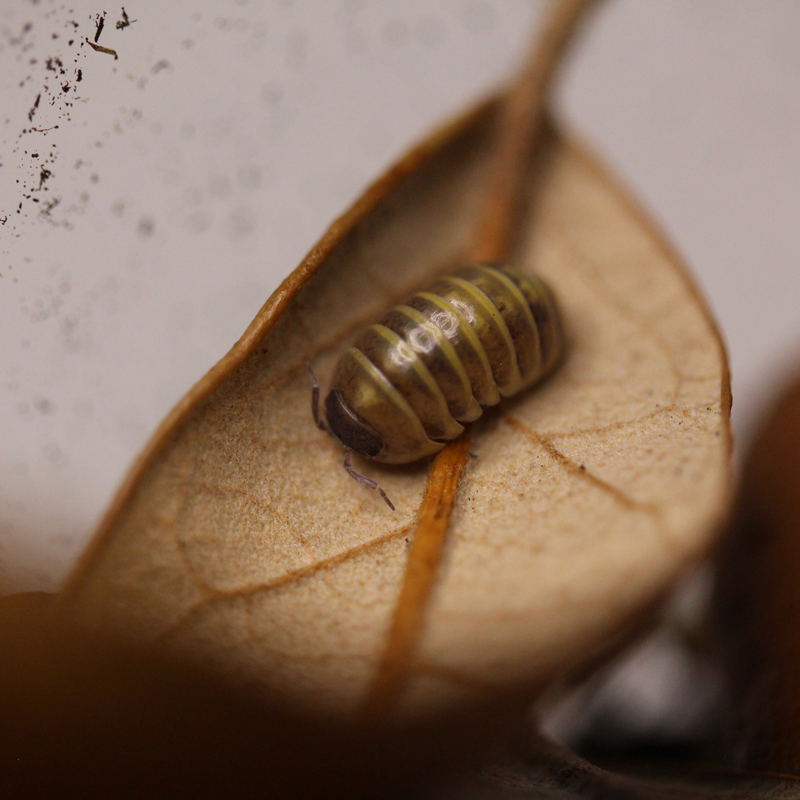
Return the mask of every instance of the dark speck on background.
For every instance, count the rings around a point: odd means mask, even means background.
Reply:
[[[51,177],[52,173],[51,171],[43,167],[42,167],[40,172],[39,179],[39,183],[38,190],[42,190],[45,182]]]
[[[34,103],[28,114],[29,121],[32,121],[34,115],[39,105],[41,98],[41,93],[39,93],[36,98]]]
[[[114,56],[114,60],[118,60],[118,54],[116,50],[99,45],[94,43],[87,40],[87,42],[94,51],[107,54]]]
[[[123,5],[121,11],[122,15],[122,19],[116,22],[116,29],[121,30],[128,27],[139,20],[134,19],[130,20],[127,13]]]
[[[149,217],[142,217],[137,226],[137,233],[143,238],[148,238],[152,236],[154,232],[155,224],[153,219]]]
[[[39,82],[39,86],[31,93],[31,101],[25,113],[27,120],[19,127],[16,136],[6,134],[0,145],[10,142],[11,153],[0,153],[0,163],[7,168],[10,155],[14,155],[16,161],[18,197],[4,198],[11,208],[0,208],[0,219],[8,219],[10,209],[14,208],[22,219],[35,210],[34,218],[67,228],[71,227],[66,216],[79,208],[78,204],[62,196],[57,182],[58,176],[54,166],[59,156],[58,143],[52,141],[52,132],[71,120],[72,110],[77,102],[87,100],[77,90],[84,88],[84,61],[92,52],[85,44],[102,53],[109,53],[117,57],[116,52],[96,44],[104,33],[106,11],[89,16],[89,30],[78,31],[82,24],[73,18],[74,10],[63,5],[44,9],[29,9],[33,19],[24,23],[18,36],[7,36],[4,46],[18,49],[17,61],[29,72],[22,73],[21,88]],[[121,27],[126,28],[135,21],[122,9]],[[34,47],[49,48],[23,56]],[[62,217],[57,220],[52,212],[58,207]],[[16,122],[9,116],[4,123],[7,127]],[[47,202],[39,193],[49,193]],[[75,197],[80,197],[80,188],[76,187]],[[99,176],[92,176],[93,182],[99,181]]]
[[[49,399],[45,398],[40,398],[34,401],[34,408],[40,413],[46,415],[52,414],[55,410],[55,406]]]
[[[102,12],[102,15],[98,14],[96,17],[96,30],[94,38],[95,43],[98,41],[104,27],[105,21],[106,12]]]

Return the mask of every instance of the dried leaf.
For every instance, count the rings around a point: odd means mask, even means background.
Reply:
[[[624,760],[614,765],[611,770],[601,768],[543,739],[536,739],[521,757],[481,771],[470,779],[463,780],[446,795],[449,800],[522,800],[529,797],[538,800],[593,800],[597,798],[621,798],[625,800],[755,800],[759,798],[774,800],[796,800],[800,795],[800,782],[784,776],[742,772],[734,769],[667,760],[660,762],[651,758]]]
[[[730,530],[720,554],[717,584],[716,619],[730,684],[726,696],[730,705],[730,724],[725,726],[730,757],[742,766],[800,775],[800,587],[797,582],[800,571],[800,379],[797,375],[779,396],[761,426],[744,467]]]
[[[493,800],[532,798],[562,800],[601,797],[650,800],[769,798],[800,799],[800,781],[783,776],[670,760],[624,757],[595,765],[525,730],[516,713],[502,718],[495,709],[471,709],[450,719],[385,730],[342,725],[292,714],[278,703],[261,702],[210,676],[198,665],[188,666],[101,636],[88,635],[50,617],[54,596],[39,594],[0,598],[0,770],[0,791],[3,797],[184,797],[354,798],[358,797]],[[485,748],[486,725],[497,734],[501,725],[507,754]]]
[[[447,780],[456,769],[483,756],[487,731],[510,723],[494,706],[488,715],[470,709],[446,719],[400,729],[366,729],[293,713],[276,699],[256,698],[203,669],[203,664],[187,664],[110,637],[77,629],[50,614],[55,597],[41,594],[0,598],[0,794],[4,798],[158,798],[308,798],[416,798],[429,783]]]
[[[538,162],[535,202],[527,209],[513,263],[541,273],[554,287],[563,309],[569,344],[565,363],[546,384],[486,414],[474,427],[441,560],[428,591],[415,592],[414,625],[403,648],[391,640],[408,608],[397,608],[429,464],[392,468],[360,462],[358,468],[379,479],[399,510],[393,515],[379,498],[351,480],[341,468],[341,448],[312,424],[305,362],[311,360],[323,384],[356,330],[440,272],[451,269],[468,249],[475,215],[486,186],[498,105],[494,101],[440,132],[400,162],[339,219],[266,305],[233,350],[192,390],[160,428],[133,469],[66,591],[61,608],[80,619],[193,655],[239,681],[283,693],[304,707],[349,716],[373,702],[388,671],[393,702],[410,712],[460,704],[508,687],[538,687],[602,650],[667,589],[684,567],[707,551],[724,505],[729,484],[728,377],[723,348],[706,309],[676,259],[605,172],[583,150],[551,130]]]

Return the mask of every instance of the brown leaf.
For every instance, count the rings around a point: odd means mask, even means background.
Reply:
[[[726,727],[730,757],[743,766],[800,775],[800,585],[797,578],[800,573],[800,378],[796,377],[779,395],[761,426],[744,467],[730,531],[720,554],[716,619],[731,684],[727,697],[730,703],[731,721]]]
[[[482,770],[470,778],[463,779],[446,794],[453,800],[520,800],[527,797],[542,800],[593,800],[597,798],[619,798],[625,800],[755,800],[759,798],[775,800],[795,800],[800,797],[800,782],[786,776],[751,773],[720,767],[666,760],[661,762],[651,759],[622,760],[605,770],[544,739],[535,738],[530,746],[516,757]]]
[[[285,693],[300,705],[348,716],[361,708],[382,668],[399,595],[428,465],[388,468],[361,462],[358,468],[379,479],[399,509],[392,514],[378,497],[355,483],[341,470],[341,448],[312,424],[305,362],[310,359],[324,384],[357,328],[461,259],[485,185],[498,103],[492,102],[433,136],[394,167],[336,222],[265,306],[232,351],[188,394],[157,432],[130,474],[66,591],[61,607],[77,618],[191,654],[239,681]],[[539,686],[602,649],[669,586],[684,567],[707,551],[726,499],[729,479],[728,376],[722,345],[707,311],[674,256],[595,160],[562,134],[551,132],[540,160],[536,200],[525,215],[513,263],[540,272],[557,291],[569,334],[566,362],[547,383],[487,414],[472,428],[471,454],[460,482],[440,568],[394,692],[404,709],[429,709],[483,697],[505,686]]]
[[[0,796],[13,798],[223,798],[405,798],[417,795],[428,784],[443,780],[466,760],[471,764],[484,755],[487,727],[497,735],[499,726],[508,726],[508,709],[465,709],[451,718],[403,728],[375,730],[297,714],[274,698],[256,698],[205,670],[203,664],[189,664],[102,634],[83,631],[50,614],[55,597],[39,593],[0,599]]]
[[[135,797],[404,798],[408,797],[499,800],[525,797],[560,800],[605,797],[632,800],[730,798],[800,798],[800,782],[784,776],[753,773],[670,760],[623,758],[595,765],[537,736],[533,736],[508,709],[468,708],[448,719],[391,729],[352,727],[293,714],[278,702],[256,699],[207,674],[199,664],[188,665],[103,636],[86,634],[49,615],[55,598],[39,593],[0,599],[0,791],[3,797]],[[485,748],[486,727],[505,742],[505,756]]]

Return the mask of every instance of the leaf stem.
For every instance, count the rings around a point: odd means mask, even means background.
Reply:
[[[468,453],[470,436],[467,429],[459,438],[452,442],[437,454],[429,473],[405,573],[383,657],[365,704],[365,716],[372,718],[383,716],[404,684],[407,676],[408,666],[414,655],[425,612],[437,575],[458,485]]]
[[[550,88],[556,71],[584,15],[597,0],[556,0],[548,11],[543,27],[538,30],[533,48],[518,76],[512,81],[501,109],[491,181],[477,224],[471,252],[472,261],[503,262],[508,256],[524,205],[527,170],[539,142]]]

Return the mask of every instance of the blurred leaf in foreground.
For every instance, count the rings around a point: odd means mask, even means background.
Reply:
[[[720,559],[717,616],[731,683],[730,702],[731,720],[726,729],[730,759],[741,766],[800,775],[800,381],[796,377],[780,394],[758,431],[743,470],[740,490],[729,535]]]

